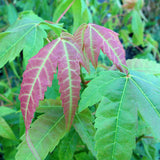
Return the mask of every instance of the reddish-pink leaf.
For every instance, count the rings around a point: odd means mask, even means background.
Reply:
[[[19,98],[21,102],[21,109],[23,116],[25,124],[26,129],[27,131],[30,127],[31,122],[36,108],[39,104],[39,100],[43,100],[44,98],[44,93],[47,89],[47,86],[51,86],[53,77],[53,74],[56,73],[57,61],[57,55],[55,54],[60,47],[60,39],[53,41],[40,50],[39,53],[30,59],[25,72],[23,74],[23,81],[21,85],[21,89],[20,93]]]
[[[69,129],[72,123],[78,103],[79,98],[80,86],[81,79],[80,78],[80,65],[79,63],[83,64],[82,56],[83,54],[76,43],[71,39],[67,41],[62,41],[62,48],[63,52],[59,52],[60,57],[58,61],[58,76],[60,88],[61,97],[62,103],[63,108],[64,106],[64,112],[66,121],[66,125],[67,129]]]
[[[84,45],[83,47],[84,35],[85,31],[88,26],[87,24],[82,24],[76,31],[74,34],[75,42],[76,40],[77,44],[82,48],[83,51],[84,47],[83,49]]]
[[[19,98],[21,102],[21,109],[25,123],[26,133],[30,127],[31,122],[33,118],[36,107],[39,105],[39,100],[44,100],[44,93],[47,89],[48,86],[51,86],[54,72],[55,74],[58,63],[58,76],[60,87],[62,105],[64,108],[64,112],[66,120],[66,124],[68,128],[70,127],[75,113],[76,108],[78,104],[80,87],[80,62],[83,66],[82,56],[83,54],[76,43],[75,44],[69,36],[66,40],[62,37],[51,42],[40,50],[38,54],[30,59],[26,70],[23,75],[23,81],[21,85],[21,89],[20,93]]]
[[[83,40],[84,42],[84,37],[85,29],[87,28],[87,24],[82,24],[76,31],[74,34],[74,41],[79,45],[83,52],[84,58],[83,62],[84,62],[85,67],[87,70],[88,72],[90,70],[90,66],[88,57],[85,53],[84,46],[84,44]]]
[[[122,45],[119,40],[118,35],[118,34],[113,31],[108,29],[104,27],[93,24],[89,24],[87,25],[83,24],[77,31],[74,35],[76,41],[82,49],[88,58],[89,59],[90,59],[94,67],[96,67],[98,62],[98,57],[100,52],[100,48],[102,50],[104,54],[106,54],[113,63],[122,71],[127,73],[127,71],[121,66],[126,66],[125,53],[125,52]]]

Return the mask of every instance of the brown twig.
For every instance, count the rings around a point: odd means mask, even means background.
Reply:
[[[144,138],[154,139],[154,137],[150,136],[145,136],[144,134],[140,136],[136,139],[136,143],[137,143],[143,139]]]

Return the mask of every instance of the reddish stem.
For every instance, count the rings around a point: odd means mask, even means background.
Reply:
[[[51,21],[45,20],[45,22],[47,22],[51,24],[56,24]]]
[[[60,23],[59,22],[64,15],[69,9],[73,4],[75,1],[76,0],[73,0],[69,6],[67,8],[58,19],[56,22],[56,23]]]

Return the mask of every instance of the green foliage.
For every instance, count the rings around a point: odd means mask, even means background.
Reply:
[[[83,141],[87,146],[90,151],[91,151],[94,156],[96,156],[95,148],[95,144],[94,140],[95,132],[96,132],[93,125],[93,120],[94,120],[92,115],[90,111],[87,109],[82,112],[78,114],[76,114],[74,124],[75,129]]]
[[[79,138],[76,132],[74,131],[76,130],[72,130],[71,128],[71,130],[63,139],[60,143],[59,146],[59,159],[62,160],[72,160],[73,158],[74,153],[76,149],[77,141],[78,143],[78,138]]]
[[[10,4],[8,5],[7,6],[7,10],[8,14],[7,17],[8,15],[8,20],[10,25],[14,24],[17,18],[18,17],[17,12],[14,6],[12,5],[14,4]]]
[[[0,117],[0,136],[5,137],[3,138],[13,139],[14,141],[15,137],[15,136],[13,132],[10,127],[4,119],[5,118]]]
[[[137,45],[142,44],[143,44],[143,35],[144,25],[140,17],[140,16],[136,10],[132,12],[132,30],[136,39],[135,41],[134,39],[135,44],[139,44]]]
[[[36,0],[20,0],[14,1],[0,0],[0,159],[5,160],[100,160],[160,160],[160,103],[159,99],[160,95],[160,51],[160,37],[159,32],[160,26],[158,5],[160,5],[159,0],[109,0],[101,2],[96,0]],[[63,83],[58,82],[58,74],[55,74],[52,82],[52,86],[48,88],[44,95],[44,100],[40,102],[29,130],[29,136],[25,132],[25,127],[18,97],[20,91],[23,73],[26,68],[29,59],[35,55],[45,46],[51,41],[57,38],[65,40],[70,46],[74,44],[70,42],[70,38],[75,43],[75,33],[78,33],[80,40],[80,46],[86,56],[82,58],[84,64],[80,66],[81,89],[80,93],[73,93],[80,96],[80,100],[78,104],[73,123],[69,131],[66,129],[64,112],[62,106],[59,89]],[[116,69],[113,54],[107,49],[107,44],[104,48],[104,43],[98,43],[96,48],[93,44],[97,41],[98,37],[88,26],[87,23],[94,23],[117,32],[126,52],[126,61],[127,67],[121,64]],[[91,57],[97,56],[96,67],[93,67],[87,56],[89,46],[92,54]],[[109,44],[114,45],[106,37],[105,41]],[[89,74],[83,67],[91,68]],[[90,33],[84,36],[85,30],[90,30]],[[118,68],[123,68],[126,72],[119,72]],[[76,31],[82,23],[80,30]],[[102,50],[106,51],[105,56]],[[90,66],[86,67],[85,62]],[[56,68],[57,72],[61,69]],[[72,75],[69,82],[73,79]],[[122,53],[117,52],[119,56]],[[98,47],[101,48],[99,53]],[[61,62],[57,59],[58,64]],[[61,80],[65,80],[63,76]],[[118,57],[122,60],[121,56]]]

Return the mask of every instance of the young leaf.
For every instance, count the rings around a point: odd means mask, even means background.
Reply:
[[[7,7],[7,11],[8,15],[7,14],[8,21],[10,25],[14,24],[18,16],[17,17],[17,13],[16,9],[13,4],[10,3],[10,4],[5,7]]]
[[[75,42],[73,42],[70,38],[70,41],[63,41],[62,51],[59,51],[59,53],[57,53],[60,57],[58,61],[58,77],[60,88],[59,92],[60,90],[61,95],[60,97],[62,101],[62,105],[64,108],[64,112],[66,120],[66,127],[69,128],[70,128],[72,121],[74,117],[75,112],[78,105],[79,95],[81,78],[80,80],[80,67],[79,63],[83,64],[82,56],[83,54]]]
[[[43,28],[39,25],[43,20],[31,12],[24,12],[24,14],[22,14],[13,26],[9,28],[6,32],[2,33],[0,33],[0,63],[0,68],[4,66],[8,61],[11,61],[15,59],[15,57],[19,55],[20,51],[24,50],[23,51],[24,59],[26,65],[28,60],[29,59],[37,53],[43,46],[43,38],[47,37],[47,35]]]
[[[71,38],[69,38],[66,40],[61,37],[51,42],[43,48],[42,48],[38,54],[30,59],[26,70],[23,75],[23,81],[21,85],[21,89],[20,93],[19,98],[21,102],[21,108],[26,128],[26,133],[30,126],[31,121],[34,115],[35,109],[39,104],[39,100],[44,100],[44,93],[47,89],[47,86],[51,86],[54,72],[55,74],[58,63],[58,79],[59,81],[62,105],[64,108],[64,112],[66,120],[66,128],[70,128],[75,112],[76,108],[78,104],[80,87],[80,63],[83,64],[82,58],[81,56],[82,54],[78,48],[77,44],[73,42]]]
[[[127,63],[129,69],[137,71],[151,74],[158,75],[160,74],[160,64],[156,63],[155,61],[151,61],[146,59],[129,59],[128,58]]]
[[[132,13],[132,29],[135,36],[136,40],[138,43],[139,44],[143,44],[143,38],[144,24],[142,21],[140,16],[137,10],[134,10]]]
[[[111,60],[112,60],[115,65],[122,71],[127,73],[127,71],[122,67],[123,65],[126,66],[125,56],[125,52],[122,45],[119,40],[118,38],[118,34],[113,31],[108,29],[104,27],[93,24],[83,24],[74,35],[76,42],[80,45],[82,49],[85,53],[89,60],[90,59],[94,67],[96,67],[98,62],[98,57],[101,49],[105,55],[106,54],[109,58]]]
[[[3,116],[9,115],[10,114],[16,112],[16,111],[8,107],[0,106],[0,117]]]
[[[47,45],[42,49],[40,51],[38,54],[30,59],[25,72],[23,74],[23,81],[21,85],[21,89],[20,93],[19,98],[21,102],[21,109],[23,116],[25,124],[26,130],[30,129],[30,124],[34,114],[36,108],[39,104],[39,100],[43,100],[44,96],[44,92],[46,91],[47,87],[47,86],[51,86],[52,81],[53,77],[53,73],[56,73],[57,61],[57,57],[53,53],[57,51],[59,46],[60,40],[61,39],[58,39],[53,41]]]
[[[78,114],[76,114],[74,122],[74,127],[77,132],[81,138],[83,142],[87,145],[88,148],[92,153],[96,158],[95,145],[94,139],[95,133],[95,129],[92,123],[93,123],[93,117],[90,111],[88,110],[90,109],[87,109],[82,112]]]
[[[48,107],[48,112],[38,117],[38,118],[33,124],[30,130],[29,129],[29,134],[31,138],[31,140],[35,148],[39,155],[42,160],[46,157],[48,153],[53,151],[56,146],[59,142],[61,138],[63,138],[66,132],[65,129],[65,119],[63,113],[62,107],[50,107],[50,110]],[[16,160],[34,160],[35,158],[30,150],[27,145],[27,143],[24,137],[23,136],[23,141],[18,147],[18,151],[16,155]]]
[[[137,108],[144,119],[146,123],[148,123],[152,130],[153,134],[155,138],[159,139],[160,128],[158,124],[160,123],[160,103],[158,99],[160,90],[160,80],[154,76],[150,75],[143,74],[138,72],[132,72],[127,76],[123,73],[112,71],[107,72],[102,72],[102,74],[89,83],[88,87],[82,94],[80,104],[80,112],[87,107],[92,105],[101,101],[96,113],[96,121],[95,125],[97,129],[95,140],[96,138],[96,147],[98,154],[97,156],[100,160],[108,158],[109,160],[114,159],[130,159],[132,151],[135,145],[134,143],[135,139],[135,126],[137,117],[136,116],[136,110]]]

